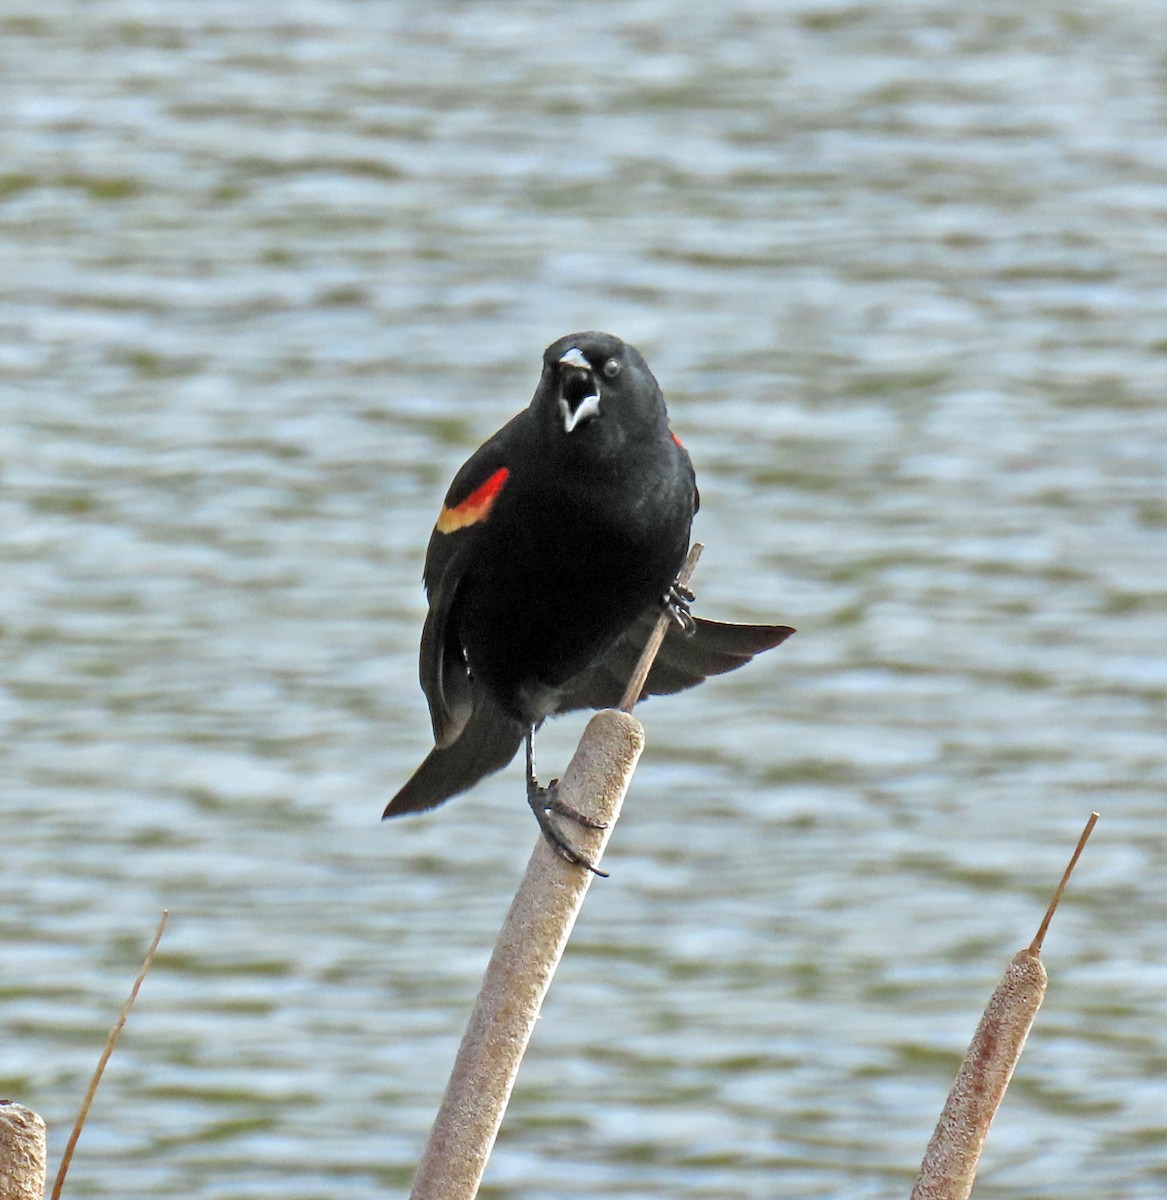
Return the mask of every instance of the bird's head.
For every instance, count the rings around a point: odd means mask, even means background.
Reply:
[[[655,433],[668,424],[660,388],[640,353],[612,334],[590,331],[562,337],[545,350],[542,376],[533,403],[545,429],[551,427],[559,438],[590,443],[620,442],[639,433]]]

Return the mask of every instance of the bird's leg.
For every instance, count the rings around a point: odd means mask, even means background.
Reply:
[[[690,606],[695,599],[695,594],[686,586],[675,581],[665,593],[661,602],[665,610],[686,637],[691,636],[697,631],[697,623],[690,611]]]
[[[574,848],[558,828],[552,818],[552,812],[564,816],[587,828],[604,829],[608,823],[592,820],[558,797],[558,780],[554,780],[545,788],[540,786],[536,774],[533,750],[533,740],[534,728],[529,728],[526,737],[527,799],[545,839],[551,847],[559,856],[572,864],[582,866],[602,877],[609,877]]]

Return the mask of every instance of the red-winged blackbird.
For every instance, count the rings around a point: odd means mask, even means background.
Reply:
[[[526,739],[529,802],[550,845],[567,860],[590,867],[553,824],[551,811],[579,817],[536,783],[532,735],[547,716],[574,709],[617,706],[663,603],[675,616],[642,694],[674,693],[738,666],[792,634],[788,626],[722,624],[689,616],[686,599],[671,586],[685,557],[699,497],[690,456],[671,432],[660,387],[639,352],[607,332],[583,332],[560,338],[544,352],[542,376],[531,403],[474,453],[454,478],[429,543],[423,576],[430,605],[421,640],[420,677],[432,720],[435,748],[386,808],[385,817],[432,808],[509,763]]]

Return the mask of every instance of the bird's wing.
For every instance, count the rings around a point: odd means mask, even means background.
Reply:
[[[670,694],[695,686],[708,677],[737,669],[758,654],[779,645],[796,631],[788,626],[732,624],[696,618],[696,631],[688,636],[678,627],[670,626],[640,696]],[[579,708],[606,708],[618,705],[661,609],[652,604],[597,663],[573,680],[560,695],[556,710],[561,712]]]
[[[430,606],[422,633],[418,673],[428,702],[436,746],[445,749],[458,739],[470,718],[474,697],[463,647],[458,636],[459,592],[474,551],[474,541],[512,474],[506,460],[507,427],[486,442],[460,469],[450,487],[429,542],[423,575]]]
[[[471,717],[474,698],[471,677],[457,630],[458,594],[464,572],[456,555],[447,565],[443,575],[431,593],[430,607],[423,628],[420,646],[419,667],[420,682],[428,703],[435,743],[440,748],[448,747],[460,737]]]
[[[431,809],[453,796],[469,788],[481,779],[507,765],[515,755],[526,733],[525,726],[509,716],[480,688],[475,687],[469,717],[458,737],[444,748],[435,748],[386,807],[384,818]]]

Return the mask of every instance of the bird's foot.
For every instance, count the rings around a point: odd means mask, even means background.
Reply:
[[[662,598],[662,604],[665,610],[686,636],[691,636],[696,632],[697,626],[696,619],[691,615],[690,606],[695,599],[695,593],[684,585],[674,582]]]
[[[544,838],[555,852],[567,862],[584,867],[598,876],[607,878],[608,874],[597,867],[585,856],[573,847],[558,827],[552,816],[557,814],[572,820],[586,828],[595,829],[607,829],[607,822],[597,821],[585,815],[558,797],[558,780],[552,780],[548,787],[541,787],[536,783],[528,782],[527,798]]]

